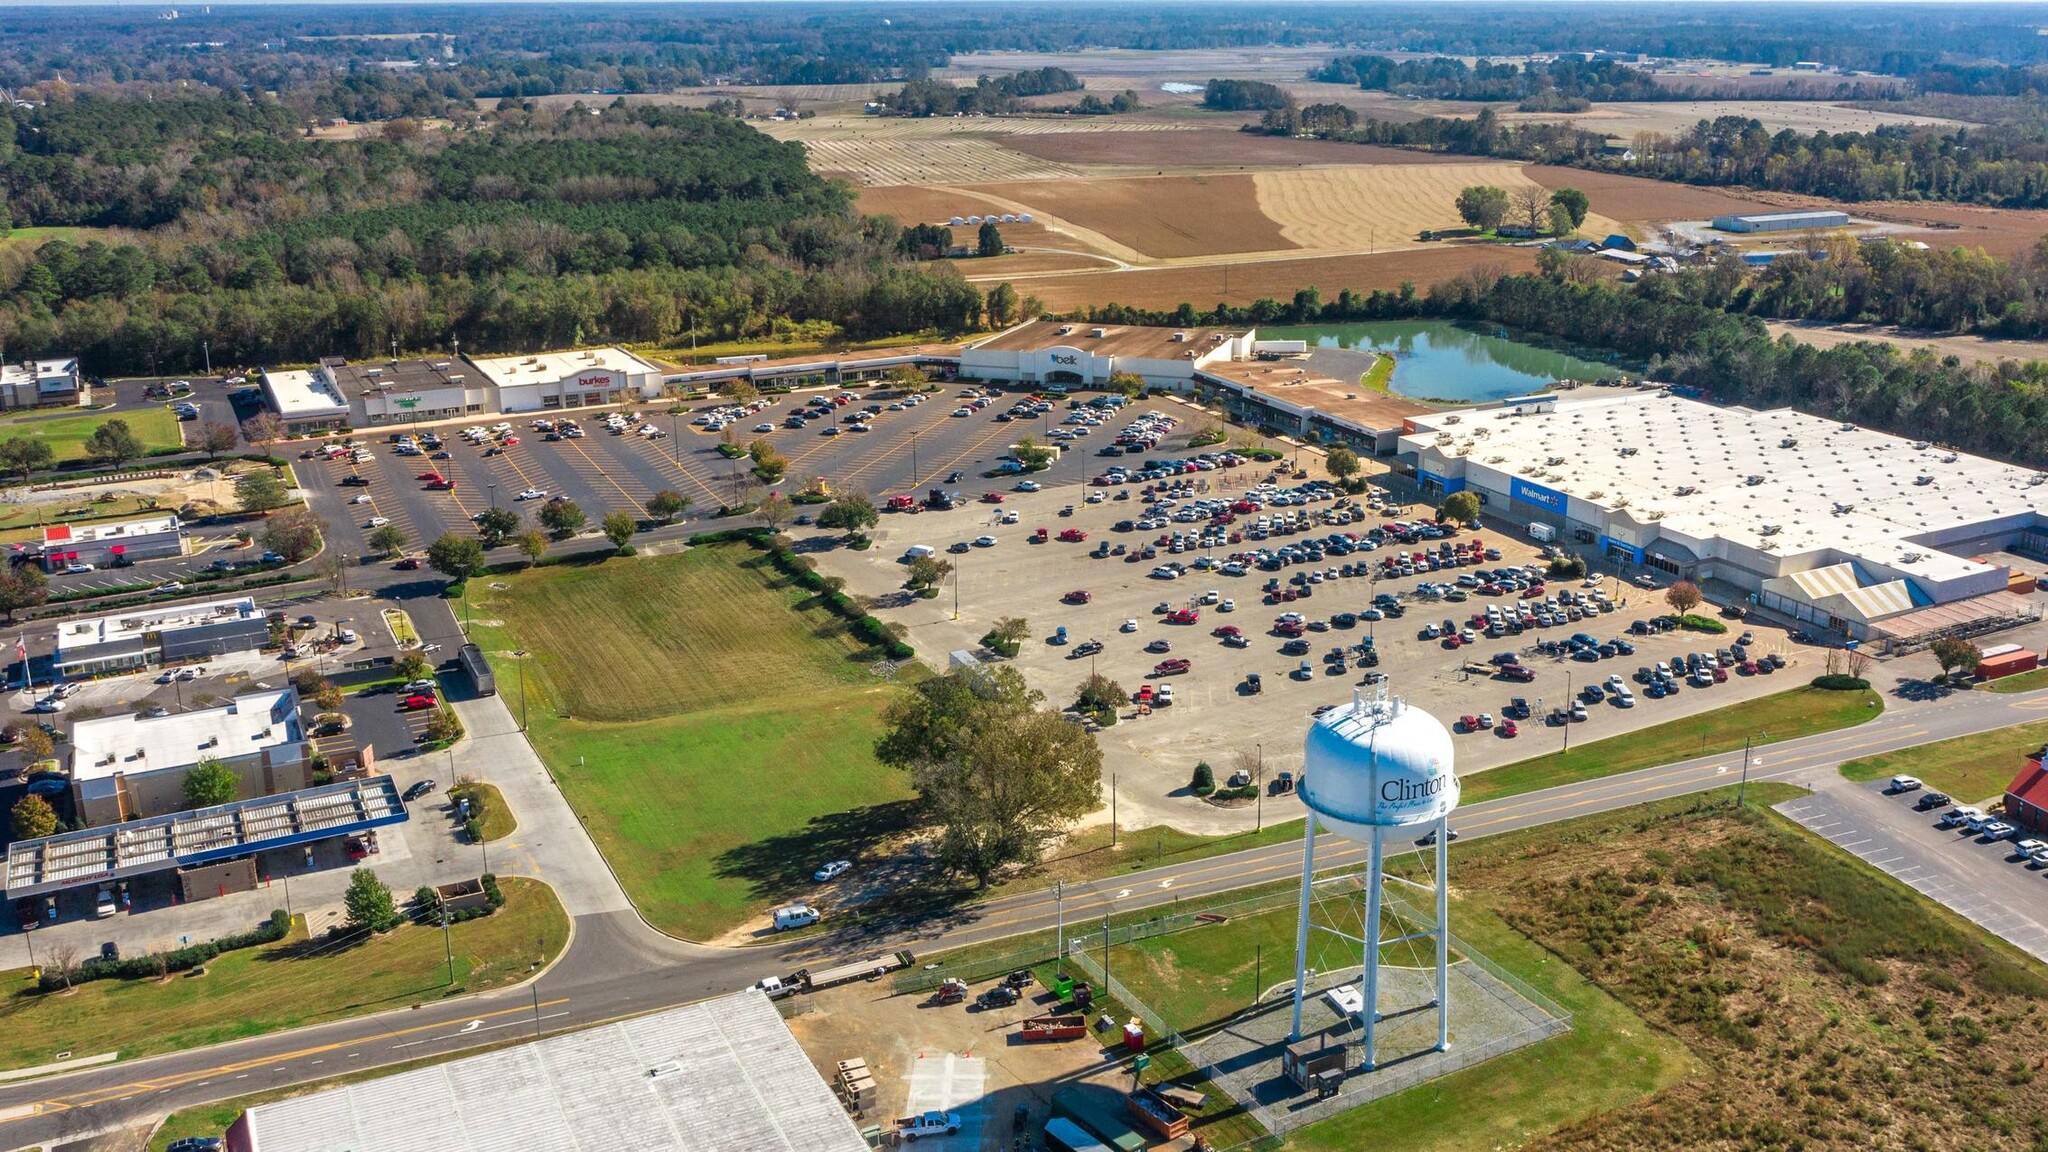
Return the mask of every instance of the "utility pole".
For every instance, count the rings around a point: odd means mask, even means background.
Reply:
[[[202,345],[205,368],[205,372],[209,376],[213,375],[210,362],[210,340],[203,340]]]
[[[517,665],[519,672],[519,682],[521,713],[520,729],[523,734],[527,729],[527,720],[528,714],[527,695],[524,688],[524,661],[520,660]]]
[[[1264,792],[1263,779],[1263,747],[1261,742],[1255,745],[1258,757],[1257,775],[1255,785],[1257,792],[1255,799],[1255,833],[1262,830],[1262,805]]]
[[[1117,796],[1117,776],[1113,771],[1112,776],[1111,800],[1112,816],[1112,839],[1111,848],[1115,847],[1117,843],[1117,822],[1116,818]]]
[[[452,986],[455,982],[455,970],[452,951],[452,938],[450,933],[448,912],[444,902],[441,912],[441,925],[443,929],[448,971],[448,983]]]
[[[1571,709],[1577,706],[1577,699],[1572,693],[1571,672],[1566,673],[1567,693],[1566,715],[1563,751],[1568,752],[1569,744],[1570,725],[1572,722]]]
[[[1063,915],[1063,880],[1056,880],[1055,892],[1056,910],[1056,958],[1063,962],[1064,954]]]

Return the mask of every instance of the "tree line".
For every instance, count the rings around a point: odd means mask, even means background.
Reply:
[[[0,264],[0,342],[14,354],[73,353],[107,374],[196,369],[202,340],[211,340],[213,359],[258,364],[381,354],[395,338],[404,349],[447,347],[449,340],[510,351],[599,341],[666,341],[690,331],[707,340],[755,337],[820,320],[858,336],[973,327],[985,298],[949,268],[915,266],[894,220],[855,215],[846,190],[810,174],[800,145],[776,142],[732,119],[673,108],[517,109],[495,116],[491,130],[352,142],[298,140],[285,120],[251,113],[231,97],[170,100],[83,99],[0,115],[0,138],[15,147],[0,180],[16,224],[80,224],[119,229],[78,243],[58,237]]]
[[[1085,84],[1071,72],[1053,66],[994,77],[982,76],[971,86],[960,86],[944,80],[914,79],[894,92],[878,94],[874,101],[883,115],[921,117],[1008,113],[1020,110],[1026,97],[1083,90]]]
[[[1521,102],[1524,111],[1582,110],[1588,102],[1661,100],[1689,98],[1660,85],[1652,75],[1612,59],[1533,61],[1527,65],[1481,59],[1471,64],[1456,58],[1397,59],[1373,55],[1334,58],[1310,72],[1310,78],[1325,82],[1354,84],[1362,89],[1433,99]]]

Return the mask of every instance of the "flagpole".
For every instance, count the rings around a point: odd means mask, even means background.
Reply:
[[[25,634],[18,634],[17,643],[17,652],[23,665],[24,675],[24,693],[29,697],[33,697],[33,683],[28,654],[25,644]]]

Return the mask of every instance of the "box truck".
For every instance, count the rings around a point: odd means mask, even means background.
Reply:
[[[1528,527],[1528,536],[1537,541],[1547,543],[1554,541],[1557,537],[1557,529],[1547,523],[1537,522],[1531,522]]]

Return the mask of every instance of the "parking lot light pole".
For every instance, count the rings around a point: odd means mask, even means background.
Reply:
[[[1577,699],[1572,690],[1572,673],[1568,670],[1566,674],[1567,692],[1567,697],[1565,729],[1563,751],[1568,752],[1570,727],[1572,722],[1571,709],[1577,706]]]
[[[456,978],[452,950],[452,938],[450,934],[448,911],[444,902],[441,911],[441,925],[444,935],[444,948],[446,952],[448,971],[448,983],[453,986]]]
[[[491,510],[495,511],[495,490],[497,486],[496,481],[489,481],[486,486]]]
[[[1261,742],[1254,745],[1258,756],[1257,777],[1255,785],[1257,789],[1255,800],[1255,832],[1262,831],[1262,805],[1264,792],[1263,779],[1263,747]]]

